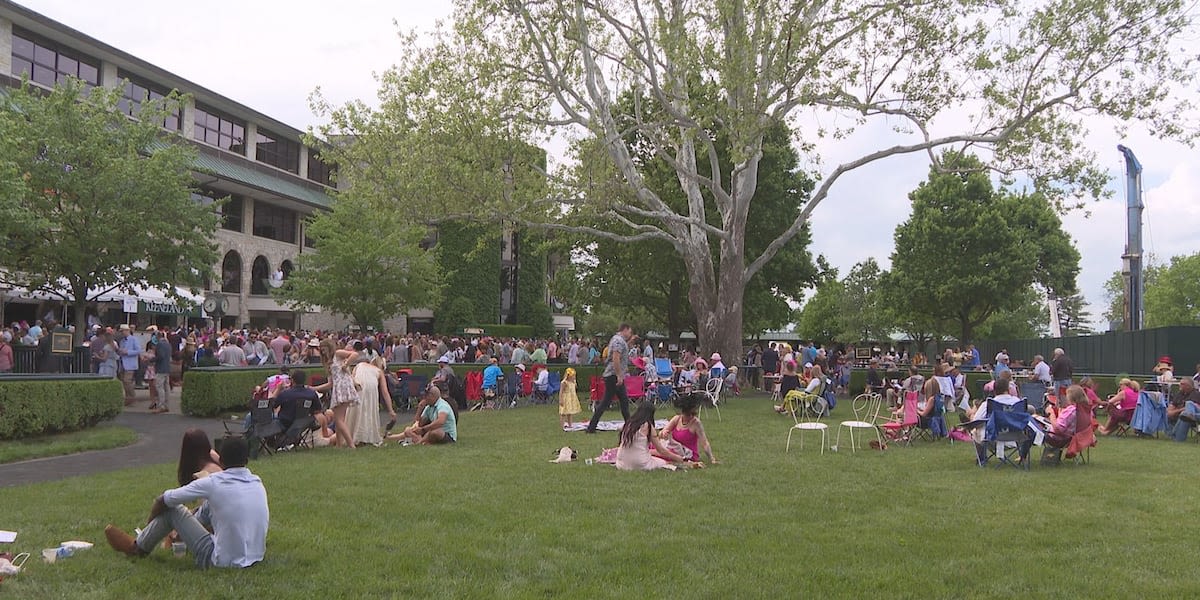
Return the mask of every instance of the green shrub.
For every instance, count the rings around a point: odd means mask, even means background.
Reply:
[[[191,369],[185,374],[181,397],[181,409],[183,413],[194,416],[209,417],[233,410],[246,410],[253,388],[264,381],[269,376],[278,372],[278,368],[244,367],[207,367]],[[322,370],[320,365],[316,365],[316,371]]]
[[[123,405],[123,390],[120,382],[111,378],[87,376],[64,376],[60,377],[17,377],[0,379],[0,439],[14,439],[75,430],[92,426],[103,420],[112,419],[121,412]]]
[[[244,411],[254,387],[276,372],[278,368],[242,367],[216,367],[212,368],[193,368],[185,374],[181,403],[183,413],[194,416],[209,417],[232,411]],[[399,369],[410,369],[414,375],[432,378],[438,367],[432,363],[390,363],[387,370],[394,372]],[[591,376],[601,374],[601,366],[575,366],[577,373],[577,387],[581,396],[586,398],[589,388]],[[457,376],[464,379],[467,373],[475,371],[481,372],[487,364],[473,363],[451,365]],[[310,379],[314,377],[325,377],[321,365],[294,367],[306,371]],[[561,373],[571,365],[557,364],[547,366],[553,372]],[[513,365],[500,365],[509,377],[514,371]]]

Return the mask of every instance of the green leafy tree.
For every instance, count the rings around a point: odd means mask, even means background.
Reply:
[[[1147,284],[1144,299],[1144,322],[1147,328],[1180,325],[1200,325],[1200,253],[1190,255],[1172,257],[1168,265],[1154,268],[1153,285],[1150,285],[1151,275],[1146,277]]]
[[[825,280],[817,286],[814,295],[802,307],[796,329],[801,338],[826,343],[837,341],[846,329],[843,319],[846,304],[844,287],[841,282],[831,278]]]
[[[0,105],[0,135],[5,156],[0,159],[0,195],[5,203],[1,213],[14,215],[14,220],[3,222],[6,243],[0,246],[1,277],[6,284],[54,295],[72,304],[75,324],[83,324],[87,302],[118,289],[132,293],[136,287],[160,287],[180,303],[175,285],[198,289],[218,258],[213,239],[219,221],[212,208],[191,200],[193,149],[177,135],[158,127],[165,115],[179,106],[180,99],[175,93],[162,100],[142,103],[136,120],[117,110],[121,88],[92,88],[87,90],[73,78],[46,94],[25,84],[9,93]],[[76,327],[76,340],[81,341],[85,327]],[[10,178],[14,170],[21,177],[15,182]]]
[[[874,258],[869,258],[853,266],[842,282],[842,297],[840,321],[842,328],[835,340],[843,342],[878,341],[889,340],[893,327],[889,313],[884,308],[885,304],[881,287],[883,272]]]
[[[1115,271],[1104,284],[1104,296],[1107,307],[1101,317],[1108,323],[1116,325],[1116,330],[1126,330],[1125,321],[1125,288],[1126,282],[1124,274],[1120,271]],[[1159,275],[1163,273],[1163,268],[1151,260],[1143,269],[1144,294],[1143,299],[1143,325],[1149,328],[1151,320],[1150,309],[1148,302],[1149,291],[1157,287]]]
[[[414,308],[434,306],[441,296],[440,275],[434,255],[420,246],[427,235],[427,229],[403,221],[394,213],[381,209],[375,202],[351,192],[339,194],[331,211],[317,213],[306,230],[314,243],[316,252],[302,254],[292,275],[284,286],[275,291],[279,298],[297,309],[318,306],[351,319],[358,327],[380,326],[384,320]]]
[[[1092,316],[1088,308],[1088,303],[1079,292],[1068,296],[1057,298],[1059,320],[1063,336],[1067,337],[1092,334],[1096,333],[1090,324]]]
[[[1015,310],[1028,304],[1027,292],[1034,284],[1063,296],[1074,293],[1080,258],[1047,199],[1039,194],[1020,195],[994,190],[981,162],[968,155],[949,153],[941,158],[953,171],[932,168],[928,179],[909,195],[913,207],[911,217],[896,228],[892,261],[893,295],[898,310],[925,315],[933,322],[951,322],[957,326],[955,331],[961,344],[973,341],[975,329],[997,313]]]
[[[1101,196],[1108,178],[1084,140],[1083,114],[1143,121],[1159,135],[1190,140],[1198,134],[1181,115],[1188,107],[1196,53],[1178,51],[1190,38],[1190,5],[1178,0],[1110,3],[1097,0],[1051,0],[1041,3],[965,3],[952,0],[819,3],[753,0],[610,2],[456,0],[453,23],[426,36],[405,36],[402,64],[381,76],[378,110],[359,102],[337,109],[316,102],[329,121],[327,136],[354,135],[358,142],[345,147],[346,176],[417,214],[456,214],[500,218],[627,243],[656,239],[666,242],[687,266],[689,298],[702,346],[736,355],[742,342],[746,288],[805,227],[811,214],[840,182],[889,157],[972,145],[1001,172],[1022,172],[1056,209],[1074,205],[1081,196]],[[787,226],[760,250],[751,251],[749,215],[763,176],[764,140],[778,122],[805,123],[796,134],[802,164],[812,165],[815,187],[805,204],[773,217]],[[570,159],[531,183],[524,174],[538,170],[515,153],[513,148],[557,138],[581,140],[604,155],[609,169],[577,170]],[[673,170],[687,205],[674,208],[644,177],[630,130]],[[822,137],[861,141],[862,153],[843,162],[821,160]],[[621,97],[651,97],[657,106],[626,113]],[[895,129],[894,139],[879,140],[876,125]],[[605,187],[625,189],[621,195],[591,193]],[[723,137],[712,136],[713,123],[721,123]],[[563,213],[593,217],[563,221]]]
[[[975,338],[991,340],[1018,340],[1044,337],[1049,334],[1049,313],[1044,295],[1033,288],[1012,291],[1017,295],[1016,301],[1003,311],[994,312],[975,329]]]

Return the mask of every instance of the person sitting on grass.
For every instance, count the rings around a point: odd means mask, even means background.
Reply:
[[[428,386],[417,408],[417,418],[412,425],[405,429],[403,433],[391,436],[387,439],[400,438],[402,446],[414,444],[429,445],[457,442],[457,430],[456,415],[449,403],[442,398],[441,390],[436,386]]]
[[[198,428],[189,428],[184,433],[182,440],[180,456],[177,471],[177,481],[180,488],[194,481],[222,471],[220,457],[213,448],[206,432]]]
[[[152,505],[147,526],[136,538],[111,524],[107,525],[104,531],[107,542],[112,548],[129,556],[139,557],[147,555],[174,529],[193,556],[197,567],[249,567],[264,559],[266,547],[266,537],[269,526],[269,511],[266,491],[260,479],[246,468],[249,451],[245,438],[233,437],[225,439],[221,446],[221,460],[225,470],[191,482],[185,486],[165,491]],[[197,500],[207,500],[194,515],[182,505]]]
[[[668,467],[669,463],[681,464],[685,462],[682,456],[668,449],[660,438],[654,433],[655,407],[653,402],[641,402],[634,413],[624,425],[620,434],[620,445],[617,450],[615,465],[617,469],[631,471],[645,471]],[[651,454],[650,450],[651,444],[655,448],[657,456]]]
[[[1108,422],[1098,428],[1098,432],[1104,435],[1109,435],[1117,431],[1120,425],[1130,423],[1135,409],[1140,391],[1140,384],[1128,378],[1124,378],[1120,380],[1117,393],[1110,397],[1104,404],[1109,415]]]
[[[690,451],[690,457],[684,456],[689,461],[699,461],[702,450],[711,464],[719,464],[712,451],[710,443],[698,414],[702,401],[706,400],[698,393],[677,397],[674,404],[679,414],[673,417],[659,435],[663,440],[672,440]],[[660,458],[668,458],[656,452],[651,453]]]

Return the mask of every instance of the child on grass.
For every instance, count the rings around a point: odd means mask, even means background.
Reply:
[[[581,411],[580,405],[577,393],[576,372],[574,368],[566,368],[564,378],[561,383],[559,395],[559,411],[561,424],[564,430],[570,429],[573,423],[573,416]]]

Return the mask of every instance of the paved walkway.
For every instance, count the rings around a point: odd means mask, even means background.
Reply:
[[[116,424],[132,428],[138,433],[138,441],[129,446],[109,450],[93,451],[70,455],[37,459],[0,465],[0,488],[39,482],[51,481],[133,467],[177,462],[183,432],[192,427],[202,428],[212,436],[218,435],[224,431],[219,418],[195,418],[181,415],[179,409],[179,390],[175,389],[169,404],[171,413],[155,414],[148,411],[149,397],[147,390],[138,390],[138,402],[126,408],[115,420]]]

